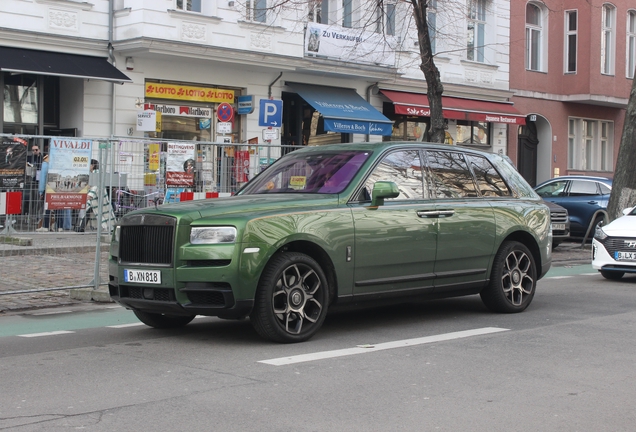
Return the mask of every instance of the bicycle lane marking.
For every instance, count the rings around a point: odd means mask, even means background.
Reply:
[[[567,277],[571,277],[584,275],[587,276],[600,275],[597,270],[593,269],[592,264],[586,264],[569,267],[552,267],[544,277],[542,280],[549,279],[559,279]]]

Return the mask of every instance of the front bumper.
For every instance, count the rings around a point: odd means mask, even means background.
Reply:
[[[636,262],[620,261],[616,261],[603,244],[596,239],[593,239],[592,244],[592,265],[595,270],[614,271],[628,273],[636,273]]]

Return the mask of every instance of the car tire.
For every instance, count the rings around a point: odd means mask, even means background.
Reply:
[[[326,276],[318,263],[312,258],[305,254],[294,252],[286,252],[274,256],[263,272],[256,292],[254,309],[250,315],[251,323],[259,335],[271,341],[282,343],[292,343],[306,341],[314,335],[322,325],[326,316],[329,300],[329,289]]]
[[[521,243],[514,241],[505,241],[501,246],[495,256],[489,284],[480,294],[482,301],[490,311],[501,313],[517,313],[527,309],[535,294],[537,278],[537,271],[534,258],[528,248]]]
[[[138,311],[133,311],[137,318],[143,323],[151,327],[159,329],[166,329],[183,327],[189,323],[194,319],[195,315],[185,316],[168,315]]]
[[[611,280],[619,280],[624,276],[624,272],[616,271],[606,271],[600,270],[601,275],[606,279]]]

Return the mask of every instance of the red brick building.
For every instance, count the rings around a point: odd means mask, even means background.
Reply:
[[[510,61],[510,88],[514,93],[513,101],[518,111],[528,114],[527,126],[511,127],[508,153],[526,179],[533,185],[556,176],[570,174],[599,175],[612,177],[622,134],[625,111],[636,67],[636,3],[632,0],[615,0],[611,3],[600,0],[545,0],[544,2],[530,1],[511,1]]]

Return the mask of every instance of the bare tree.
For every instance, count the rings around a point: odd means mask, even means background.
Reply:
[[[634,79],[626,111],[622,135],[617,162],[614,175],[612,191],[610,197],[608,208],[608,214],[610,221],[615,219],[620,216],[624,208],[631,207],[636,205],[636,169],[633,168],[636,166],[636,79]]]

